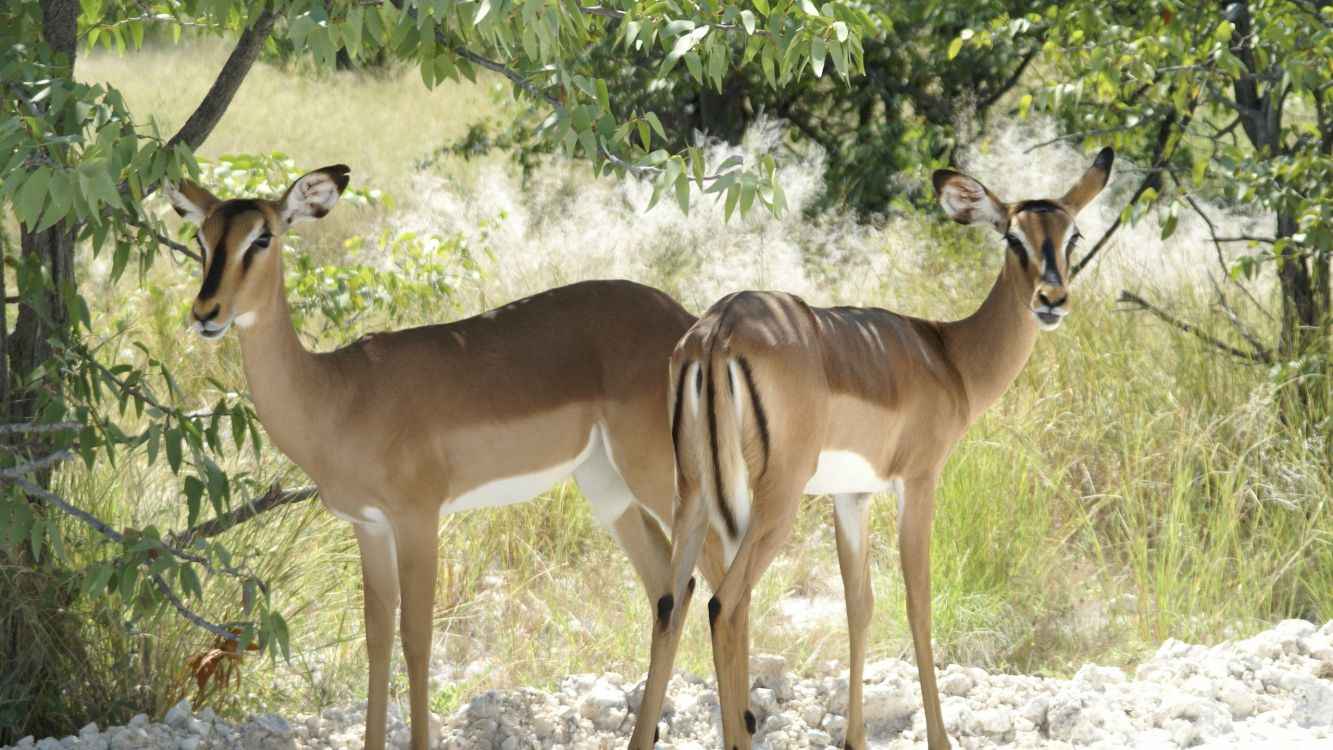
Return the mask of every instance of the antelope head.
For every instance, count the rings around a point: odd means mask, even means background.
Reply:
[[[950,218],[961,224],[988,224],[1003,236],[1015,258],[1031,310],[1041,330],[1054,330],[1070,311],[1069,284],[1069,262],[1074,247],[1080,236],[1074,218],[1106,186],[1114,158],[1114,151],[1108,147],[1099,152],[1092,165],[1063,197],[1056,199],[1040,199],[1005,204],[975,178],[950,170],[936,170],[933,180],[941,205]]]
[[[203,282],[191,310],[191,328],[207,339],[216,339],[222,336],[233,322],[242,328],[252,325],[283,288],[281,253],[285,233],[291,225],[320,218],[328,213],[348,184],[350,169],[344,165],[333,165],[316,170],[298,178],[278,200],[250,199],[221,200],[200,186],[188,181],[164,184],[164,191],[176,212],[186,220],[197,225],[196,239],[203,258]]]

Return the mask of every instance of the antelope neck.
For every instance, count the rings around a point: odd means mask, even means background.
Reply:
[[[973,314],[961,320],[942,324],[941,331],[946,348],[963,381],[966,391],[970,416],[973,420],[988,408],[1012,384],[1027,361],[1035,345],[1039,330],[1029,304],[1032,292],[1031,283],[1010,254],[1006,254],[1001,272],[985,300]]]

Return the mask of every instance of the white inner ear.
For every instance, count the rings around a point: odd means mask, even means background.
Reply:
[[[941,191],[940,198],[941,205],[948,215],[956,221],[966,224],[987,223],[999,230],[1003,229],[1005,217],[980,183],[966,177],[950,179]]]
[[[182,217],[188,221],[197,224],[203,220],[205,213],[201,207],[191,201],[170,182],[163,182],[163,191],[171,204]]]
[[[327,214],[339,197],[339,192],[334,181],[320,171],[302,176],[290,189],[283,206],[284,219],[290,224],[318,219]]]

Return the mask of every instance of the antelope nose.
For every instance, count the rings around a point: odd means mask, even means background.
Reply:
[[[1049,297],[1045,291],[1039,291],[1037,296],[1040,303],[1048,308],[1053,309],[1062,305],[1067,301],[1067,294],[1060,290],[1051,290],[1051,293]]]
[[[217,317],[220,311],[220,303],[215,303],[212,309],[205,315],[200,315],[196,310],[192,310],[192,313],[196,320],[201,323],[206,323]]]

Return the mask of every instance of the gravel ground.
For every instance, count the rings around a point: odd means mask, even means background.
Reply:
[[[1169,640],[1131,676],[1116,668],[1087,664],[1068,680],[992,673],[951,664],[939,672],[945,724],[958,747],[1239,748],[1333,748],[1333,621],[1321,627],[1294,619],[1246,640],[1208,647]],[[450,750],[573,750],[622,748],[632,726],[642,686],[615,674],[570,676],[557,691],[488,692],[471,699],[450,717],[432,717],[438,748]],[[56,750],[65,748],[207,750],[267,748],[349,749],[362,747],[364,707],[326,710],[322,715],[288,720],[273,714],[257,714],[235,724],[183,703],[170,710],[159,724],[137,715],[127,726],[102,729],[90,722],[77,736],[20,741],[20,750]],[[759,722],[755,747],[771,750],[838,747],[845,729],[847,673],[795,678],[780,657],[760,656],[752,661],[753,702]],[[865,703],[872,748],[910,748],[925,743],[924,721],[914,665],[896,659],[867,664]],[[711,682],[678,672],[672,679],[657,750],[701,750],[720,746],[717,697]],[[390,718],[390,743],[395,748],[407,748],[407,726],[395,707]]]

